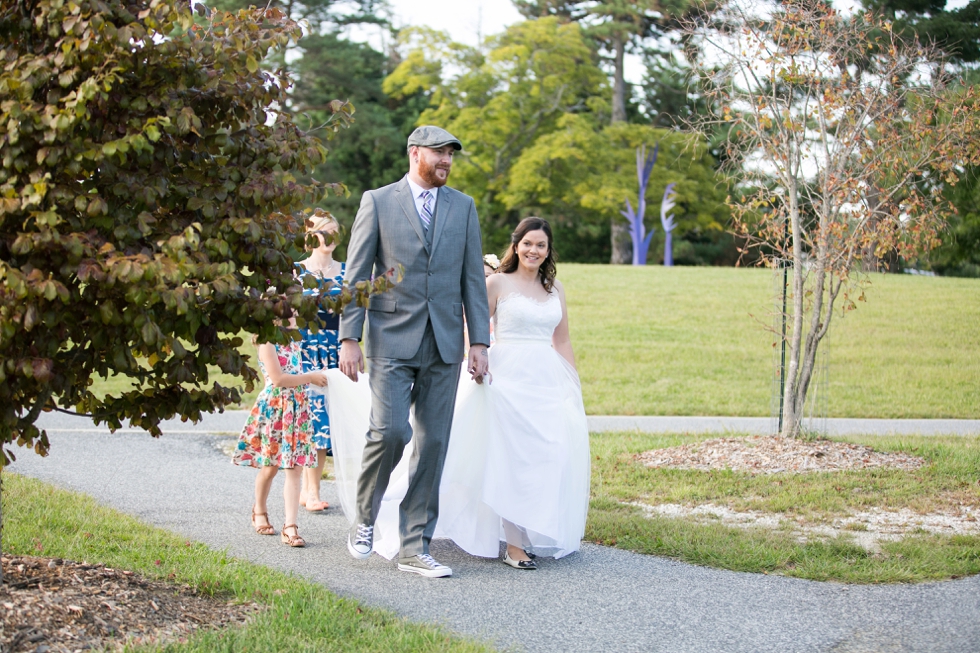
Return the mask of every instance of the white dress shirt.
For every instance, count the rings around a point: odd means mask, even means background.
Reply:
[[[422,187],[416,184],[409,177],[407,180],[413,195],[413,197],[417,211],[421,220],[422,209],[424,202],[423,198],[420,196],[426,191]],[[433,221],[436,213],[436,204],[438,197],[438,187],[434,187],[428,190],[433,195],[432,206],[431,204]]]

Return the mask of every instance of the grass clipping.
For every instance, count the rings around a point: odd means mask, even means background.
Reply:
[[[706,471],[723,469],[754,474],[833,472],[876,468],[915,470],[926,463],[923,458],[900,452],[878,452],[867,446],[826,440],[806,440],[769,436],[756,436],[744,438],[720,438],[668,448],[643,452],[636,455],[637,461],[651,468],[674,468]]]
[[[4,582],[0,589],[0,651],[45,651],[56,652],[95,649],[121,650],[128,644],[160,644],[184,640],[200,627],[214,628],[245,623],[250,616],[262,608],[256,604],[233,603],[203,596],[189,586],[150,580],[132,572],[116,570],[103,566],[30,556],[3,556],[2,561]]]

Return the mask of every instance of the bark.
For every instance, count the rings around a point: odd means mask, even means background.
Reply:
[[[791,183],[787,189],[793,242],[793,316],[790,340],[790,352],[783,389],[784,401],[784,415],[782,436],[795,438],[799,431],[800,411],[796,402],[798,377],[802,345],[804,290],[802,231],[796,183]]]
[[[626,122],[625,87],[624,68],[625,41],[621,35],[617,35],[613,39],[614,57],[614,79],[612,105],[612,114],[611,123]]]
[[[621,35],[613,38],[614,62],[614,78],[611,123],[626,122],[625,97],[624,64],[625,43]],[[611,222],[611,264],[632,264],[632,242],[628,228],[621,220],[613,218]]]
[[[629,233],[629,228],[623,220],[615,218],[611,220],[611,264],[631,264],[633,251],[632,239]]]
[[[810,382],[812,378],[818,345],[822,338],[821,332],[823,326],[821,322],[826,275],[825,269],[820,268],[817,273],[817,278],[813,291],[814,303],[810,328],[805,339],[802,355],[802,366],[796,390],[796,395],[794,399],[799,422],[802,417]]]

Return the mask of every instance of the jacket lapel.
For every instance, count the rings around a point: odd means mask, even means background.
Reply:
[[[444,186],[439,190],[436,208],[435,227],[435,231],[432,238],[432,243],[431,248],[434,253],[440,237],[445,227],[452,204],[451,196],[447,187]]]
[[[425,236],[411,190],[406,177],[396,186],[397,199],[406,217],[418,236],[424,248],[429,252],[426,242]]]

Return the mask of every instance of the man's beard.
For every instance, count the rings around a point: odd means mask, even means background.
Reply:
[[[434,187],[442,187],[447,183],[450,170],[446,168],[446,179],[441,179],[436,175],[437,166],[433,166],[428,163],[425,158],[420,156],[418,163],[418,173],[422,180]]]

